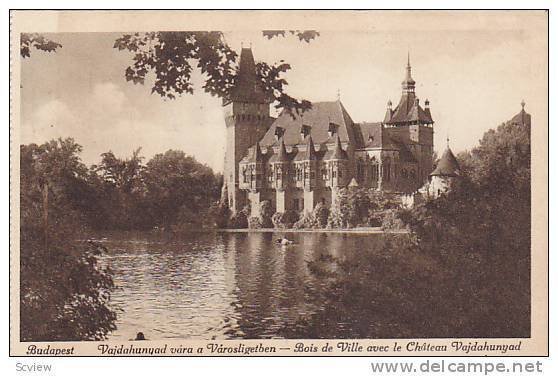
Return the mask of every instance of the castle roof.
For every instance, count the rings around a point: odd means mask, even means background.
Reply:
[[[436,167],[434,171],[429,175],[434,176],[445,176],[454,177],[460,175],[460,168],[458,162],[450,148],[449,149],[449,145],[438,162]]]
[[[232,101],[241,102],[264,103],[268,103],[269,101],[263,91],[261,84],[257,78],[256,71],[256,66],[252,52],[250,48],[242,48],[240,58],[239,67],[235,81],[235,85],[231,92],[229,100],[225,100],[224,104],[230,103]]]
[[[392,116],[386,121],[388,115],[386,112],[386,118],[383,123],[390,124],[412,123],[416,122],[429,124],[433,123],[429,108],[426,110],[421,107],[419,103],[419,99],[415,96],[414,92],[407,92],[402,95],[399,103],[392,113]]]
[[[330,136],[331,127],[331,123],[336,125],[335,134],[338,134],[342,143],[353,143],[355,140],[353,129],[353,122],[349,115],[340,101],[334,101],[330,102],[318,102],[312,103],[312,107],[301,114],[292,114],[284,110],[273,123],[262,139],[261,142],[262,146],[270,146],[276,144],[275,133],[277,127],[284,128],[283,138],[286,146],[303,145],[307,142],[301,139],[300,132],[303,125],[308,129],[313,142],[317,144],[328,143],[332,143],[336,140]]]
[[[428,105],[428,100],[426,103],[426,109],[423,109],[420,105],[419,100],[415,94],[415,82],[411,75],[410,59],[408,57],[408,63],[406,69],[406,76],[402,83],[402,95],[398,104],[395,109],[391,110],[391,102],[388,103],[388,108],[384,120],[384,124],[400,124],[413,123],[432,124],[433,122],[431,114]]]

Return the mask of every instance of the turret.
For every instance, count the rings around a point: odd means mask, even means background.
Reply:
[[[449,147],[449,138],[447,147],[434,170],[430,175],[429,193],[434,197],[437,197],[451,190],[454,186],[461,176],[461,173],[458,161]]]

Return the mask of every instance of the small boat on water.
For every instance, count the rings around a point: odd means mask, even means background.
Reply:
[[[283,237],[284,238],[279,238],[275,240],[276,243],[282,245],[290,245],[294,244],[294,241],[288,239]]]

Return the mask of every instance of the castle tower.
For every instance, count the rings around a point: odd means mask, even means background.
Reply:
[[[391,102],[388,102],[388,106],[384,120],[387,134],[394,139],[406,145],[409,150],[418,163],[416,174],[417,178],[415,184],[417,188],[421,186],[428,180],[429,174],[432,170],[433,140],[433,126],[434,122],[430,110],[430,103],[427,98],[424,102],[424,108],[421,106],[420,101],[415,92],[416,83],[412,76],[412,71],[409,54],[402,84],[402,93],[399,103],[394,110],[391,107]]]
[[[256,71],[256,66],[252,52],[250,48],[241,48],[239,68],[233,88],[229,97],[223,103],[227,135],[226,140],[224,175],[224,188],[226,188],[229,208],[234,213],[242,209],[247,203],[246,192],[239,190],[239,161],[248,154],[248,149],[259,141],[268,129],[272,119],[269,113],[269,102],[257,78]]]
[[[447,192],[452,189],[458,179],[461,175],[459,164],[457,160],[449,146],[449,139],[447,139],[448,144],[434,171],[430,175],[430,182],[429,193],[435,198]]]

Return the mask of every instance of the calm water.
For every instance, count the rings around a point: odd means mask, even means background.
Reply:
[[[127,233],[108,235],[105,243],[109,250],[103,261],[114,270],[117,289],[113,294],[112,303],[119,310],[117,328],[111,335],[111,339],[131,339],[140,330],[150,339],[176,338],[187,339],[268,338],[280,337],[279,331],[285,324],[293,323],[301,316],[319,309],[311,304],[311,296],[324,286],[324,282],[309,272],[307,262],[326,254],[343,258],[358,258],[361,249],[376,247],[382,235],[372,234],[291,233],[285,235],[296,243],[286,247],[275,244],[278,233],[202,233],[180,236]]]

